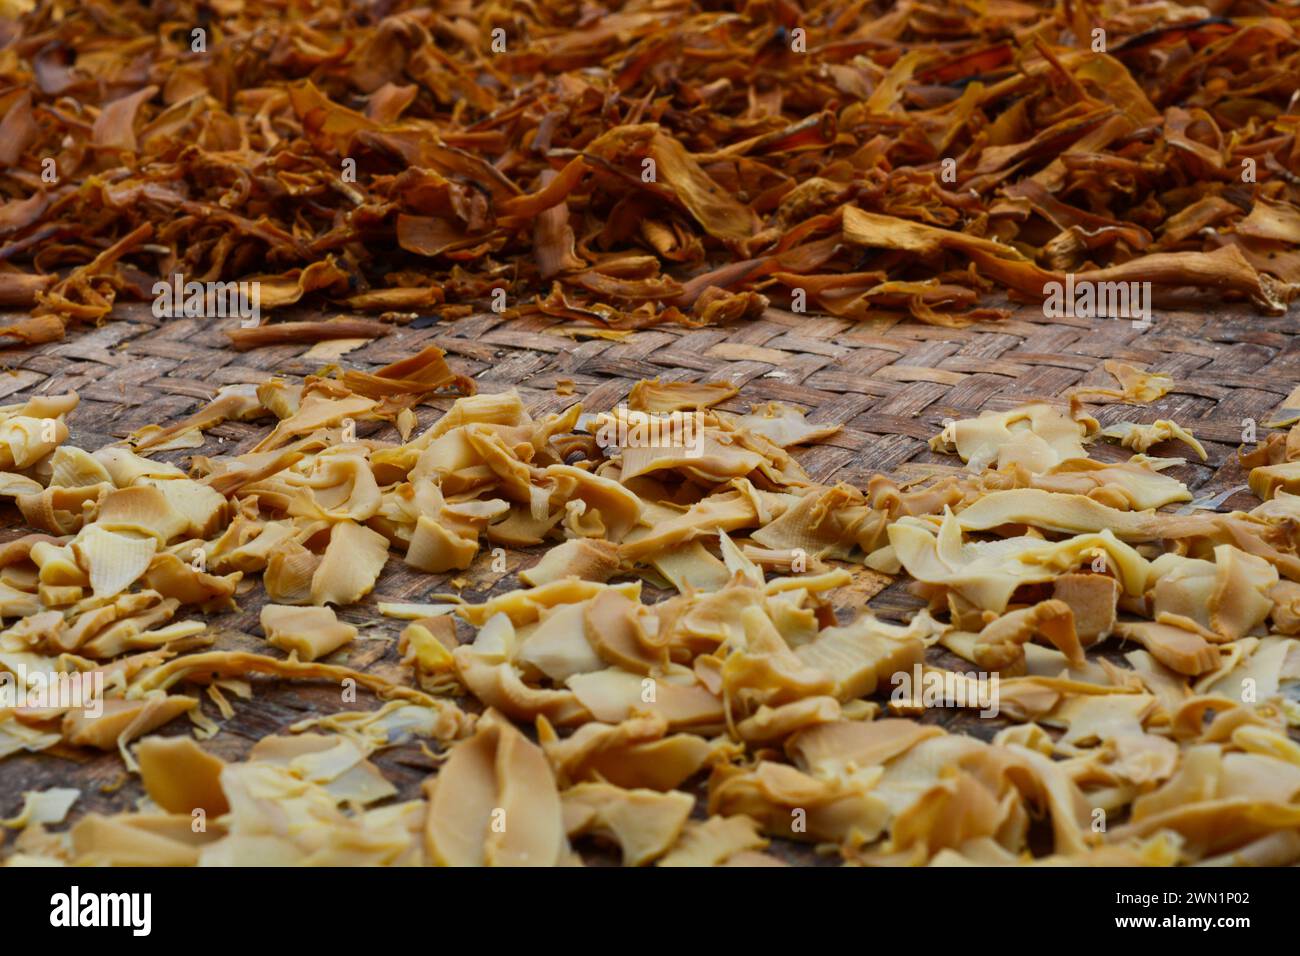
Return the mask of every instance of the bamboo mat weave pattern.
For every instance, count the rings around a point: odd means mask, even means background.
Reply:
[[[771,309],[756,320],[717,328],[658,327],[613,341],[543,319],[513,320],[491,313],[427,325],[422,319],[336,357],[325,346],[275,346],[242,353],[231,349],[224,332],[238,320],[155,319],[147,307],[125,307],[117,320],[50,345],[3,351],[0,402],[14,402],[36,393],[78,392],[82,403],[70,417],[71,442],[90,449],[116,441],[147,423],[167,424],[194,411],[224,385],[307,375],[334,363],[371,370],[434,344],[485,393],[517,388],[534,414],[560,410],[581,399],[588,411],[613,407],[640,378],[733,382],[743,390],[723,408],[740,411],[755,403],[777,400],[802,406],[812,422],[842,424],[843,430],[824,443],[795,450],[814,479],[862,484],[876,472],[904,480],[957,471],[960,460],[930,451],[926,442],[949,420],[1044,399],[1064,406],[1073,387],[1115,385],[1101,363],[1117,359],[1174,377],[1172,392],[1148,406],[1113,404],[1092,407],[1102,424],[1170,418],[1192,431],[1206,445],[1209,461],[1191,460],[1169,472],[1222,511],[1254,504],[1235,456],[1247,419],[1262,427],[1300,380],[1300,325],[1291,317],[1264,318],[1246,309],[1160,313],[1145,331],[1119,320],[1045,320],[1038,308],[1021,309],[1008,319],[955,330],[912,323],[858,324]],[[381,600],[417,601],[454,588],[448,575],[425,575],[391,559],[374,593],[339,616],[364,630],[348,653],[348,665],[404,681],[395,642],[400,623],[379,617],[374,605]],[[253,742],[308,716],[348,709],[334,688],[259,680],[252,701],[240,701],[208,748],[228,759],[239,759]],[[13,758],[9,811],[24,790],[76,784],[85,792],[76,812],[127,810],[141,794],[137,778],[126,776],[117,753],[79,756],[79,763],[26,755]],[[239,610],[208,618],[223,648],[262,650],[257,614],[266,599],[260,583],[241,598]],[[486,551],[462,577],[460,594],[472,601],[519,585],[515,574],[539,554],[511,553],[505,575],[492,571]],[[414,745],[386,750],[376,761],[407,798],[435,765]],[[257,441],[263,426],[231,422],[209,431],[204,448],[161,454],[180,466],[192,454],[241,453]],[[876,614],[895,618],[919,605],[900,581],[869,597]],[[417,408],[421,430],[436,420],[450,399]],[[1091,455],[1122,460],[1131,452],[1099,442]],[[390,426],[363,422],[358,434],[392,439]],[[21,534],[17,509],[8,509],[4,540]],[[1156,446],[1151,454],[1182,455],[1184,445]],[[787,847],[782,855],[811,863],[806,850]],[[986,737],[997,727],[962,727]],[[572,395],[556,391],[565,379],[574,383]]]

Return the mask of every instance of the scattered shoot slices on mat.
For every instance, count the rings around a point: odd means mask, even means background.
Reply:
[[[1087,457],[1089,443],[1106,436],[1076,401],[1070,414],[1044,403],[952,423],[932,443],[964,460],[966,471],[904,487],[878,476],[865,489],[812,482],[788,449],[836,431],[776,402],[739,415],[719,408],[736,390],[685,383],[641,383],[617,409],[584,414],[581,404],[534,419],[514,392],[462,396],[433,424],[402,441],[358,437],[344,419],[396,421],[411,394],[391,389],[384,403],[352,391],[347,375],[226,392],[188,420],[200,431],[230,417],[264,422],[265,437],[247,453],[194,457],[189,472],[150,460],[160,429],[93,452],[65,444],[75,394],[0,408],[14,470],[6,482],[31,531],[0,548],[0,668],[25,678],[23,705],[0,710],[0,753],[75,747],[117,749],[149,793],[138,811],[80,816],[64,834],[47,830],[73,806],[68,793],[33,794],[5,825],[22,830],[8,849],[10,862],[568,864],[591,838],[616,847],[626,863],[751,863],[773,837],[831,845],[855,863],[1025,862],[1034,820],[1050,829],[1050,856],[1074,862],[1175,864],[1239,853],[1253,860],[1291,861],[1300,851],[1288,837],[1300,820],[1300,749],[1286,733],[1300,715],[1282,690],[1300,677],[1300,566],[1291,529],[1300,521],[1300,499],[1282,478],[1256,483],[1269,499],[1251,512],[1180,514],[1158,509],[1190,500],[1190,492],[1144,453],[1109,465]],[[335,613],[364,600],[391,559],[432,574],[453,574],[492,558],[491,549],[543,546],[542,558],[484,602],[434,594],[428,602],[379,602],[378,614],[401,620],[401,679],[336,664],[358,633]],[[204,693],[228,716],[259,675],[349,684],[382,698],[379,707],[319,716],[262,741],[238,764],[216,759],[191,738],[152,734],[187,713],[200,740],[220,729],[198,706]],[[369,758],[385,747],[426,738],[449,749],[419,798],[393,804],[394,788]],[[929,606],[903,625],[836,603],[863,576],[906,574]],[[222,650],[202,616],[227,610],[258,574],[271,601],[260,612],[268,653]],[[916,720],[930,706],[961,706],[1001,720],[991,743]],[[1296,442],[1268,438],[1243,459],[1273,476],[1299,458]],[[32,706],[31,693],[75,678],[91,699]],[[33,432],[4,423],[50,417],[56,442],[29,450]],[[708,823],[692,821],[684,785],[706,779]],[[971,668],[938,666],[939,645]],[[399,377],[351,374],[360,389]],[[188,825],[196,810],[208,821],[198,840]],[[676,594],[647,604],[645,584]]]

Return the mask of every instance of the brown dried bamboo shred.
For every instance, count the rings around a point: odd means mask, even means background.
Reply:
[[[260,281],[263,309],[322,299],[364,311],[486,304],[491,289],[503,288],[513,309],[534,310],[560,290],[572,319],[627,329],[662,321],[727,322],[762,313],[764,276],[786,262],[786,285],[824,290],[810,306],[856,318],[903,307],[920,320],[953,327],[991,314],[979,275],[1034,301],[1067,270],[1091,281],[1152,281],[1283,311],[1298,291],[1290,252],[1300,223],[1300,173],[1283,77],[1296,75],[1300,50],[1293,24],[1237,18],[1188,23],[1177,6],[1099,15],[1109,52],[1094,52],[1070,8],[1041,3],[937,13],[927,4],[886,11],[816,1],[798,17],[801,32],[775,36],[766,6],[687,2],[586,12],[545,3],[516,10],[501,40],[473,26],[491,5],[462,0],[435,9],[400,0],[370,22],[348,18],[343,0],[325,0],[312,20],[286,22],[252,4],[219,5],[201,20],[181,8],[113,15],[119,4],[103,0],[70,8],[43,0],[16,19],[0,76],[10,90],[1,115],[0,305],[36,309],[37,316],[0,327],[19,342],[50,341],[68,324],[100,320],[143,291],[138,276]],[[854,294],[852,307],[829,292],[840,277],[876,269],[893,290],[948,276],[943,299]],[[239,345],[342,334],[342,329],[233,333]],[[633,255],[651,265],[634,279],[611,276],[605,266]],[[736,298],[679,313],[711,285]],[[208,23],[201,52],[172,23]],[[71,251],[55,275],[40,254],[59,242]],[[261,30],[272,21],[282,33],[268,54]],[[945,24],[941,39],[925,25],[935,16]]]

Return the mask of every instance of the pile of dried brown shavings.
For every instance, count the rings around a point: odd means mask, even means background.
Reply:
[[[68,325],[106,320],[120,301],[149,301],[159,279],[257,281],[266,313],[301,303],[374,313],[391,322],[479,309],[500,291],[507,311],[626,330],[661,323],[710,324],[757,316],[769,302],[855,320],[904,318],[952,327],[1005,316],[1004,295],[1035,303],[1069,274],[1084,282],[1150,282],[1157,298],[1194,291],[1280,315],[1300,290],[1300,125],[1295,78],[1300,72],[1299,7],[1278,3],[1130,4],[1116,0],[845,3],[840,0],[638,0],[610,3],[383,0],[166,0],[0,0],[0,306],[30,313],[0,325],[0,336],[28,343],[60,339]],[[238,345],[383,333],[384,321],[350,318],[352,324],[243,330]]]

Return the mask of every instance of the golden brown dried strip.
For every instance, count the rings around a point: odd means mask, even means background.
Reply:
[[[239,351],[246,351],[270,345],[290,345],[297,342],[325,342],[335,338],[381,338],[393,331],[393,326],[370,319],[349,319],[345,315],[323,321],[305,321],[301,323],[277,323],[273,325],[257,325],[249,329],[230,329],[225,335],[230,338],[230,345]]]

